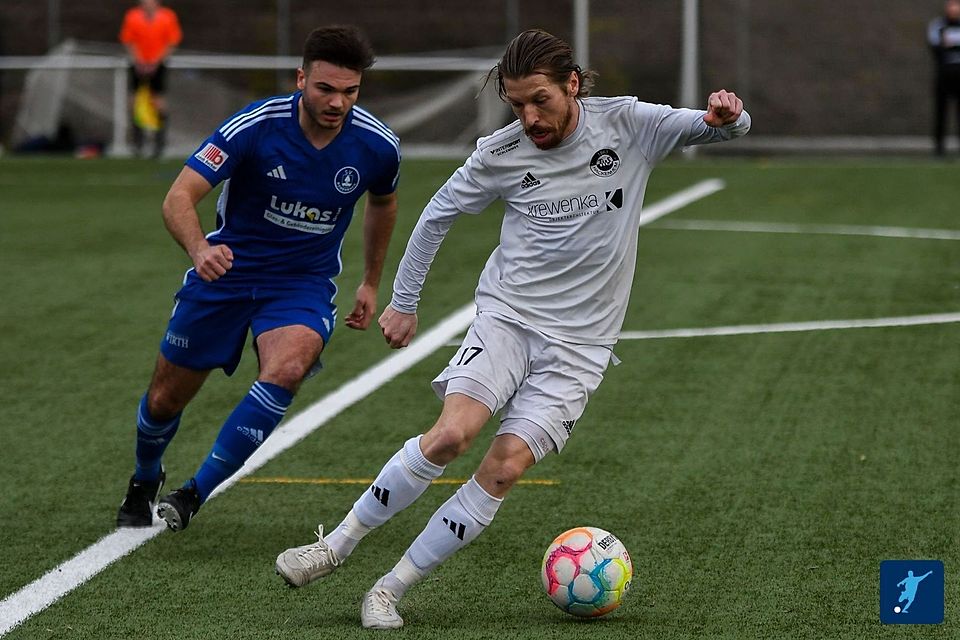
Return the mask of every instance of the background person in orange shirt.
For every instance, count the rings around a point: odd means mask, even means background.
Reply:
[[[136,90],[143,85],[148,85],[157,116],[154,158],[162,154],[166,139],[167,115],[167,105],[164,96],[166,88],[166,60],[182,39],[182,33],[176,13],[172,9],[161,6],[160,0],[140,0],[139,6],[130,9],[126,12],[118,39],[127,47],[131,61],[129,86],[131,91],[131,113],[133,121],[133,140],[136,154],[141,155],[144,139],[144,123],[138,121],[134,110]]]

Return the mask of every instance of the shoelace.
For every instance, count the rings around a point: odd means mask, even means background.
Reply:
[[[324,540],[323,537],[323,526],[319,525],[315,535],[319,538],[317,542],[310,545],[297,554],[298,559],[306,562],[310,568],[315,568],[325,563],[328,556],[334,566],[338,566],[339,560]]]
[[[390,613],[390,609],[394,606],[394,603],[383,589],[374,589],[372,593],[374,604],[378,606],[372,607],[379,613]]]

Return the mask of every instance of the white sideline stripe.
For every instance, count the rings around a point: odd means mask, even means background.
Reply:
[[[651,205],[645,205],[639,218],[640,226],[647,225],[662,217],[695,201],[717,192],[725,188],[725,182],[720,179],[707,179],[663,199]]]
[[[876,226],[774,223],[686,219],[661,223],[658,228],[681,230],[722,231],[765,233],[800,234],[840,235],[945,240],[960,240],[960,230]]]
[[[895,327],[955,323],[960,321],[960,312],[867,319],[836,320],[767,324],[725,326],[643,331],[626,331],[621,334],[621,340],[632,340],[740,335],[770,333],[885,327]]]
[[[274,432],[237,473],[222,484],[210,495],[211,499],[306,437],[329,420],[435,352],[453,336],[460,334],[468,327],[475,315],[475,308],[472,302],[448,316],[432,329],[416,339],[405,349],[398,351],[286,421]],[[0,602],[0,637],[36,613],[41,611],[113,563],[164,531],[166,527],[155,518],[154,527],[138,529],[118,529]]]

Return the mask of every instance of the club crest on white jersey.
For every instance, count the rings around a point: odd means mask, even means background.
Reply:
[[[589,165],[592,172],[599,177],[609,177],[615,174],[619,168],[620,164],[620,159],[614,150],[605,148],[596,152],[593,156]]]

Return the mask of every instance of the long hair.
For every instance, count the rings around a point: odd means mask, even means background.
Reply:
[[[490,73],[496,72],[498,94],[502,100],[506,100],[505,78],[518,79],[537,73],[544,74],[559,86],[565,86],[571,72],[577,73],[579,81],[579,90],[576,97],[588,97],[598,74],[592,70],[584,70],[574,62],[572,48],[563,40],[543,30],[534,29],[522,32],[509,43],[502,58]]]
[[[356,71],[362,72],[372,66],[375,61],[375,55],[371,44],[363,32],[357,27],[350,25],[333,25],[318,28],[312,31],[306,39],[303,50],[303,69],[306,70],[312,62],[321,61]]]

